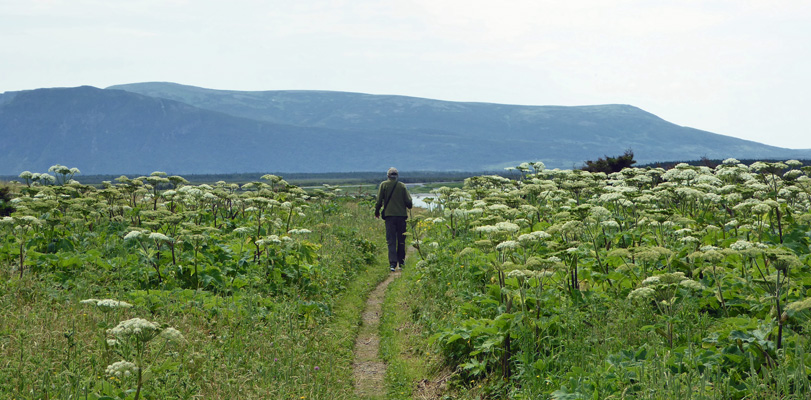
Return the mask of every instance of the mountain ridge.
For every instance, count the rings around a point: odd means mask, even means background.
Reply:
[[[640,162],[710,158],[811,158],[811,150],[784,149],[677,125],[631,105],[563,106],[530,106],[474,102],[453,102],[404,96],[322,91],[225,91],[168,83],[119,84],[102,90],[89,86],[0,93],[0,174],[16,174],[23,170],[42,170],[56,163],[78,167],[84,174],[163,170],[174,173],[290,172],[339,172],[381,170],[393,165],[404,170],[436,170],[477,171],[498,169],[527,161],[543,161],[550,167],[572,168],[607,154],[620,154],[631,147]]]

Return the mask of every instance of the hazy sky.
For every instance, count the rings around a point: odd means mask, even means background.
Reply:
[[[632,104],[677,124],[788,148],[811,148],[811,1],[807,0],[565,0],[448,0],[249,1],[243,0],[0,0],[0,92],[48,87],[90,85],[100,87],[133,82],[166,81],[217,89],[250,90],[311,89],[406,95],[446,100],[538,105]]]

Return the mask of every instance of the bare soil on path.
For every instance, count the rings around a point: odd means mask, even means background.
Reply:
[[[384,381],[386,366],[379,356],[379,350],[380,338],[378,332],[386,290],[389,284],[401,274],[399,270],[392,273],[371,292],[367,300],[365,309],[362,315],[362,323],[355,344],[353,369],[356,396],[361,399],[383,399],[387,396]]]

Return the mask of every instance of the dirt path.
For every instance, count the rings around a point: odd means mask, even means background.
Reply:
[[[355,356],[353,365],[354,371],[354,380],[357,397],[361,399],[385,399],[386,389],[384,383],[384,378],[386,370],[386,366],[379,357],[379,350],[380,338],[378,334],[378,329],[382,312],[382,306],[388,285],[395,279],[400,276],[400,271],[392,273],[371,292],[367,300],[365,309],[362,315],[362,324],[355,343]]]

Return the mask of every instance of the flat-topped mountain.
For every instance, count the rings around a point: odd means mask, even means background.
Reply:
[[[811,150],[785,149],[679,126],[630,105],[607,105],[571,107],[452,102],[410,97],[322,91],[267,91],[253,92],[213,90],[168,83],[139,83],[101,89],[90,87],[43,89],[0,94],[0,174],[16,174],[23,170],[42,171],[57,163],[79,168],[83,174],[148,173],[156,169],[178,174],[250,172],[327,172],[384,170],[393,164],[404,170],[454,170],[477,171],[498,169],[527,161],[541,160],[550,167],[572,168],[602,156],[621,154],[630,147],[640,162],[713,158],[774,159],[811,158]]]

